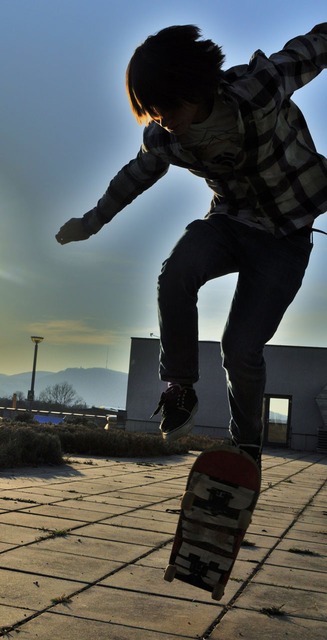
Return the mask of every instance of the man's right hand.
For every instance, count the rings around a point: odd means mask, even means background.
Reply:
[[[63,245],[75,241],[79,241],[88,239],[92,234],[86,230],[82,220],[82,218],[72,218],[65,223],[60,229],[56,235],[56,239],[59,243]]]

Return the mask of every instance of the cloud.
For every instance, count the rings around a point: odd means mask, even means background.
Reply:
[[[0,269],[0,280],[6,281],[10,283],[21,285],[25,284],[26,278],[26,274],[21,270],[17,268],[12,268],[9,270]]]
[[[53,320],[30,324],[26,329],[31,333],[44,336],[47,342],[54,345],[76,344],[85,345],[113,345],[121,342],[121,336],[116,332],[108,330],[102,331],[93,326],[88,325],[85,321],[79,320]]]
[[[295,309],[292,313],[288,313],[282,322],[272,341],[274,344],[285,344],[303,346],[325,346],[326,342],[326,332],[325,328],[327,323],[327,309],[312,309],[307,311]]]

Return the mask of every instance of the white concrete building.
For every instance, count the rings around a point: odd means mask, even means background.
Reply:
[[[327,452],[327,348],[282,346],[269,345],[265,346],[265,358],[267,365],[267,380],[265,400],[263,408],[264,430],[264,441],[265,445],[311,451],[319,449]],[[142,431],[157,432],[160,419],[160,413],[150,420],[150,415],[156,407],[161,393],[167,386],[158,380],[158,366],[159,340],[154,338],[132,338],[131,343],[130,363],[126,405],[127,415],[126,429],[132,431]],[[194,434],[203,434],[215,437],[228,437],[229,412],[224,371],[221,364],[220,342],[200,341],[199,346],[200,368],[200,380],[195,386],[199,401],[199,410],[195,418]]]

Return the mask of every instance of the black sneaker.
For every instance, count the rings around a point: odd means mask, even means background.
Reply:
[[[163,438],[169,442],[177,439],[189,433],[193,426],[193,419],[198,407],[198,401],[194,390],[190,387],[183,387],[178,384],[173,384],[166,391],[162,393],[158,406],[151,417],[157,414],[161,408],[163,418],[160,425],[160,429],[162,433]]]

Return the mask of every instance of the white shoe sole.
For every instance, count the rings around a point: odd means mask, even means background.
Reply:
[[[163,439],[167,442],[172,442],[182,437],[183,436],[187,435],[192,431],[194,424],[192,417],[188,422],[180,427],[167,432],[165,432],[161,431]]]

